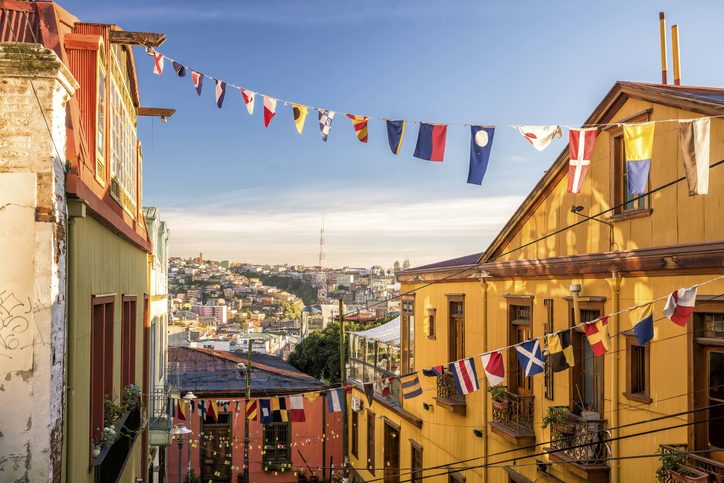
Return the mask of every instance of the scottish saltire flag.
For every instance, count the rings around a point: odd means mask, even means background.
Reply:
[[[710,144],[710,118],[686,121],[679,121],[679,136],[686,176],[689,189],[689,196],[708,193],[709,178]]]
[[[595,357],[601,357],[607,352],[610,344],[607,328],[608,317],[602,317],[595,321],[583,323],[583,328]]]
[[[152,55],[154,60],[153,73],[157,75],[162,75],[163,70],[164,66],[164,60],[165,56],[155,51],[152,51]]]
[[[479,390],[479,385],[477,375],[473,358],[466,358],[450,363],[450,370],[453,374],[456,387],[461,394],[467,394]]]
[[[297,130],[299,134],[302,134],[303,129],[306,118],[308,114],[308,107],[303,105],[297,104],[292,104],[292,109],[294,121]]]
[[[272,420],[271,403],[269,399],[258,399],[259,405],[259,410],[260,420],[261,424],[271,424]]]
[[[486,377],[490,386],[495,386],[503,383],[504,381],[505,373],[503,359],[501,351],[490,352],[481,356],[482,363]]]
[[[696,301],[697,291],[697,287],[687,289],[685,287],[671,293],[668,298],[663,311],[663,315],[678,325],[684,327],[686,326],[693,313]]]
[[[186,74],[186,70],[185,66],[175,61],[172,61],[172,66],[174,70],[178,77],[184,77]]]
[[[636,336],[639,345],[644,345],[653,339],[654,332],[653,325],[653,312],[652,310],[653,304],[650,303],[642,308],[640,318],[637,322],[633,322],[633,330]]]
[[[423,375],[430,377],[439,377],[443,376],[444,372],[444,366],[442,365],[437,365],[430,368],[424,369],[423,370]]]
[[[597,128],[576,129],[572,128],[569,131],[569,160],[568,183],[568,192],[573,193],[579,193],[590,165],[597,133]]]
[[[562,135],[562,130],[560,125],[539,126],[525,125],[521,125],[517,127],[521,134],[536,150],[541,151],[548,147],[548,146],[554,137],[560,138]]]
[[[420,159],[439,162],[443,161],[445,148],[447,125],[420,123],[416,147],[413,155]]]
[[[195,89],[196,89],[197,95],[201,95],[203,83],[203,78],[204,78],[203,74],[200,73],[192,70],[191,73],[192,82]]]
[[[368,118],[365,116],[361,116],[350,114],[345,115],[352,120],[354,130],[357,137],[362,143],[367,143],[368,137]]]
[[[226,83],[220,80],[216,80],[216,88],[215,90],[216,104],[218,108],[222,107],[224,101],[226,90]]]
[[[264,124],[267,128],[272,118],[275,116],[276,110],[277,99],[270,97],[265,95],[263,103],[264,107]]]
[[[320,130],[323,141],[326,142],[330,131],[335,112],[322,109],[318,109],[318,115]]]
[[[525,342],[515,346],[519,363],[524,372],[525,376],[529,377],[544,372],[545,366],[545,358],[542,354],[540,345],[540,341],[537,339],[531,341]]]
[[[402,120],[387,120],[386,123],[389,145],[393,154],[397,155],[400,153],[404,138],[406,126],[406,121]]]
[[[642,194],[646,193],[652,155],[655,124],[654,122],[649,122],[640,124],[624,125],[623,129],[625,148],[626,165],[628,184],[628,192],[632,194]]]
[[[249,114],[252,115],[254,110],[255,93],[246,89],[240,88],[242,97]]]
[[[495,126],[471,126],[471,143],[469,169],[467,183],[481,185],[486,172],[494,135]]]
[[[327,391],[327,400],[328,412],[333,413],[340,412],[344,409],[345,405],[345,397],[344,392],[342,388],[338,388]]]
[[[290,416],[292,422],[305,422],[304,397],[300,394],[290,396]]]
[[[400,380],[403,397],[405,399],[410,399],[418,396],[422,394],[422,390],[419,379],[417,373],[413,373],[405,376],[401,376]]]

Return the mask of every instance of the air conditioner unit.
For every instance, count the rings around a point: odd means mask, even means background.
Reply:
[[[362,410],[363,408],[363,404],[362,400],[356,397],[352,397],[351,399],[352,409],[353,411],[358,412]]]

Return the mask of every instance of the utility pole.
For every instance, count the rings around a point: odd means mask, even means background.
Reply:
[[[245,368],[246,388],[246,398],[244,406],[244,418],[245,422],[244,427],[244,456],[243,479],[243,483],[249,483],[249,430],[250,422],[246,413],[246,404],[251,400],[251,386],[250,388],[251,381],[252,359],[253,339],[249,338],[247,341],[248,348],[247,357],[247,363]]]
[[[344,315],[343,300],[339,299],[340,340],[340,376],[342,388],[346,383],[346,372],[345,349],[345,326]],[[347,430],[348,420],[346,398],[346,394],[343,388],[343,396],[345,399],[345,403],[343,406],[342,443],[343,459],[342,464],[343,474],[345,478],[347,477],[348,447],[348,441]]]

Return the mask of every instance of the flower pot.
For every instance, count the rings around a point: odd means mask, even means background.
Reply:
[[[97,458],[99,455],[101,451],[101,446],[91,447],[91,454],[93,458]]]
[[[672,480],[674,481],[690,483],[701,483],[708,482],[708,474],[705,473],[697,469],[683,465],[679,465],[680,471],[669,470],[669,474]]]
[[[505,411],[509,408],[510,402],[510,401],[506,399],[502,401],[497,401],[499,400],[492,399],[492,406],[493,408],[501,411]]]

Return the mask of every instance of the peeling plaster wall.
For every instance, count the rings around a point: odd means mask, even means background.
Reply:
[[[77,84],[55,53],[38,45],[3,43],[0,47],[0,405],[3,409],[0,419],[0,481],[60,481],[63,428],[66,284],[66,237],[67,209],[65,191],[65,167],[66,103],[77,88]]]

